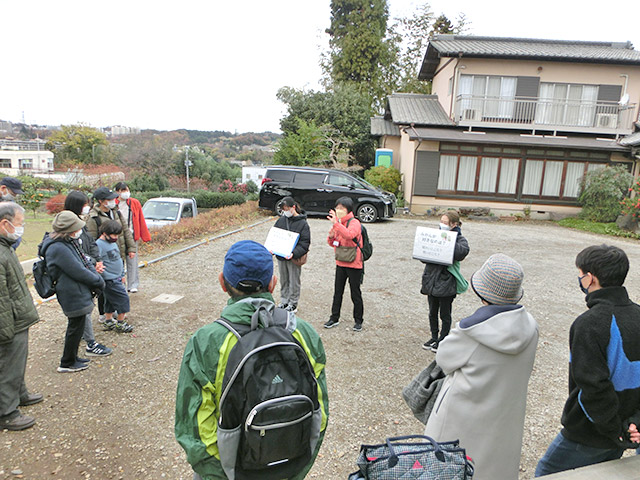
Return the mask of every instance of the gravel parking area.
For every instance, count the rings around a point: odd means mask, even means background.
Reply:
[[[55,300],[39,307],[42,321],[31,328],[27,383],[31,390],[45,394],[45,402],[23,410],[37,418],[36,426],[23,432],[0,432],[0,479],[16,478],[105,479],[191,479],[191,469],[173,435],[173,405],[179,365],[186,340],[197,328],[216,319],[228,296],[220,290],[216,276],[222,268],[224,254],[232,243],[246,238],[264,242],[272,221],[191,250],[141,270],[141,292],[132,295],[132,311],[128,318],[137,329],[132,335],[103,332],[95,322],[97,340],[115,349],[110,357],[92,360],[90,369],[76,374],[58,374],[56,370],[62,350],[66,320]],[[411,259],[414,232],[417,225],[437,226],[438,219],[397,218],[367,226],[374,246],[374,256],[367,262],[364,286],[365,323],[362,333],[352,332],[351,300],[345,293],[342,324],[330,330],[321,328],[330,313],[334,268],[332,249],[326,244],[327,220],[311,219],[312,245],[308,263],[303,267],[302,292],[298,315],[313,324],[321,335],[326,349],[331,419],[322,449],[309,478],[343,479],[354,470],[360,443],[380,443],[385,437],[421,433],[424,427],[413,417],[401,398],[401,388],[435,356],[420,347],[428,337],[426,297],[419,294],[422,263]],[[520,479],[532,478],[536,462],[560,428],[560,416],[567,391],[568,333],[572,320],[585,309],[584,297],[578,287],[574,258],[581,249],[591,244],[610,243],[625,249],[632,263],[626,285],[633,299],[640,300],[640,246],[638,242],[567,230],[545,222],[488,223],[469,221],[463,223],[463,234],[468,238],[472,253],[462,264],[462,273],[468,277],[493,253],[504,252],[523,264],[525,274],[523,303],[538,322],[540,335],[535,367],[530,381]],[[473,293],[459,295],[453,306],[454,321],[468,315],[481,305]],[[162,293],[184,296],[173,305],[150,301]]]

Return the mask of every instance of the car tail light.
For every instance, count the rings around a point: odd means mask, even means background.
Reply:
[[[271,180],[273,179],[266,177],[262,179],[261,185],[263,185],[267,182],[273,181]]]

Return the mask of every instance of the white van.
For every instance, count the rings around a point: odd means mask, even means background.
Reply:
[[[197,217],[197,206],[194,198],[162,197],[158,197],[147,200],[142,209],[148,228],[153,229],[160,228],[167,225],[179,223],[180,219]]]

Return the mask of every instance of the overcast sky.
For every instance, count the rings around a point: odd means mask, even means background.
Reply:
[[[168,130],[180,128],[245,132],[278,131],[284,107],[276,98],[276,91],[283,86],[317,90],[320,76],[319,59],[328,42],[324,30],[329,24],[330,0],[246,0],[242,1],[202,0],[162,1],[135,0],[100,2],[95,0],[21,1],[0,0],[3,45],[0,63],[0,119],[19,122],[24,118],[27,123],[55,125],[85,122],[95,127],[122,125]],[[630,41],[640,50],[640,2],[636,0],[539,0],[529,3],[489,0],[431,0],[430,5],[436,14],[444,13],[453,20],[463,11],[470,23],[469,34],[478,35],[605,41]],[[422,2],[412,0],[388,0],[392,17],[410,15]]]

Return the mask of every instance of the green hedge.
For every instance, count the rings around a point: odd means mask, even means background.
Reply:
[[[221,192],[214,192],[203,190],[197,190],[190,193],[179,191],[166,190],[162,191],[152,191],[135,193],[134,197],[144,204],[149,198],[164,197],[195,198],[198,208],[218,208],[226,206],[237,205],[245,203],[246,199],[241,193]]]

